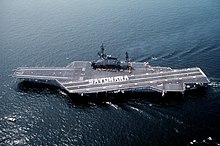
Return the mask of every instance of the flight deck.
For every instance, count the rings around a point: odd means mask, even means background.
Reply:
[[[87,94],[91,93],[108,92],[119,93],[117,92],[136,91],[143,91],[143,92],[151,90],[159,92],[163,94],[169,92],[180,92],[184,93],[185,90],[193,89],[198,87],[207,85],[209,83],[209,79],[207,77],[200,68],[196,67],[192,68],[178,69],[172,69],[169,67],[151,67],[148,63],[142,62],[129,62],[129,66],[133,68],[123,69],[117,69],[95,68],[95,69],[91,66],[92,62],[86,61],[74,61],[66,67],[21,67],[16,69],[13,76],[19,79],[28,80],[37,82],[52,83],[60,87],[70,93]]]

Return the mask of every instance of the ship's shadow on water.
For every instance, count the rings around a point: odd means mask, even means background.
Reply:
[[[18,83],[16,90],[19,92],[25,92],[29,93],[34,92],[34,93],[45,94],[43,93],[48,94],[58,94],[60,89],[59,87],[52,85],[41,83],[37,83],[29,81],[22,81]]]
[[[82,94],[70,94],[58,87],[53,85],[50,85],[42,83],[37,83],[29,81],[21,81],[17,86],[17,91],[20,92],[43,94],[55,94],[63,96],[65,96],[71,104],[78,105],[87,105],[93,103],[97,105],[101,105],[106,102],[110,102],[116,104],[121,104],[126,103],[130,101],[144,102],[156,104],[161,105],[174,105],[179,103],[183,103],[187,98],[198,98],[205,94],[207,89],[208,88],[202,88],[202,87],[195,90],[186,91],[184,94],[176,92],[166,93],[166,95],[162,97],[162,94],[158,92],[130,92],[120,93],[122,92],[116,93],[106,93]]]

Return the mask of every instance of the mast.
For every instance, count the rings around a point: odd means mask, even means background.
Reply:
[[[103,43],[102,44],[100,47],[100,52],[99,50],[98,54],[100,58],[101,59],[106,59],[106,55],[104,51],[105,51],[105,49]]]

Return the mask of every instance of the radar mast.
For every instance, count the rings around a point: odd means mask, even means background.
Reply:
[[[106,55],[104,51],[105,51],[105,49],[103,43],[102,44],[100,47],[100,52],[99,50],[98,54],[100,58],[101,59],[106,59]]]

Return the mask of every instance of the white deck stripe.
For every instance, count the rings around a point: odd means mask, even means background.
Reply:
[[[152,86],[152,84],[155,84],[155,86],[153,86],[154,88],[158,85],[156,84],[155,83],[157,82],[161,82],[165,80],[163,79],[159,79],[161,80],[155,80],[154,83],[153,83],[149,83],[152,81],[137,82],[140,84],[140,83],[145,85],[142,86]],[[127,83],[121,86],[123,87],[124,85],[126,86],[130,86],[126,88],[131,88],[132,85],[136,87],[135,84],[136,83]],[[80,89],[70,90],[67,88],[66,89],[71,92],[72,91],[76,92],[79,91],[79,92],[81,91],[85,91],[85,89]],[[90,91],[93,89],[98,89],[96,88],[100,89],[98,88],[103,88],[103,84],[102,86],[101,83],[99,87],[95,87],[87,88],[86,89],[90,89]],[[118,84],[116,85],[108,85],[104,87],[113,87],[117,89],[118,89]],[[166,79],[169,81],[176,80],[179,78],[170,78],[172,79]],[[183,77],[183,79],[192,79],[192,77]],[[198,75],[200,76],[196,76],[199,77],[203,77],[203,75]],[[124,89],[125,89],[125,87],[123,88]],[[183,82],[184,84],[184,81]]]
[[[136,77],[142,76],[146,76],[146,78],[144,79],[149,78],[163,77],[168,76],[178,75],[180,74],[177,72],[169,72],[171,73],[175,73],[173,74],[164,75],[162,74],[162,75],[161,74],[161,73],[151,73],[147,75],[145,74],[136,75],[132,75],[128,76],[131,81],[131,78]],[[73,81],[62,83],[62,84],[66,85],[67,84],[82,83],[88,82],[88,80],[83,80],[85,81],[77,81],[71,82]],[[185,73],[179,73],[181,74],[186,74],[197,73],[195,72],[189,72]],[[151,76],[155,75],[156,75],[156,74],[161,75],[162,76],[155,76],[153,77]],[[138,78],[136,79],[141,79],[139,78]],[[200,73],[199,71],[198,73]],[[150,77],[148,77],[149,75]],[[92,77],[91,79],[93,79]],[[132,80],[134,80],[133,78]]]
[[[176,74],[171,75],[157,76],[153,77],[141,78],[130,79],[125,81],[122,81],[119,83],[124,82],[135,81],[142,80],[153,79],[163,77],[164,78],[174,76],[179,76],[177,75],[181,76],[182,80],[183,79],[181,75],[186,75],[186,74],[190,75],[191,73],[191,75],[197,73],[201,73],[199,72],[192,72],[190,73]],[[79,85],[69,86],[65,86],[68,88],[72,88],[76,87],[87,86],[91,84],[82,84],[84,85]],[[103,83],[102,85],[106,84],[110,84],[108,83]],[[113,83],[117,83],[119,82],[115,82]],[[87,83],[89,83],[88,80]],[[93,85],[92,83],[91,85]]]
[[[19,75],[15,77],[19,78],[23,78],[23,79],[27,78],[40,79],[49,79],[47,80],[54,79],[73,79],[69,77],[65,77],[51,76],[40,76],[26,75]]]
[[[25,71],[30,71],[28,70],[32,71],[33,70],[42,71],[49,70],[47,71],[56,70],[54,71],[61,70],[68,70],[66,71],[73,70],[77,70],[75,69],[61,68],[19,68],[16,70],[20,71],[24,70]],[[78,68],[78,70],[79,70],[79,69]]]
[[[99,91],[103,89],[103,86],[98,87],[87,88],[85,89],[89,89],[90,93],[94,92],[98,90]],[[146,81],[144,82],[140,82],[144,85],[140,86],[139,84],[139,87],[144,87],[151,86],[154,88],[156,88],[156,86],[152,86],[153,85],[148,83],[150,83],[150,81]],[[70,90],[66,88],[70,93],[76,93],[85,91],[84,92],[85,93],[87,92],[85,92],[87,90],[83,89],[80,89]],[[108,85],[110,86],[105,86],[106,88],[107,89],[103,91],[108,91],[107,87],[108,88],[109,87],[114,88],[110,90],[114,90],[118,89],[117,90],[119,89],[118,86],[119,85]],[[137,86],[135,86],[135,83],[127,83],[129,84],[125,84],[125,86],[128,86],[127,89],[130,88],[137,88]],[[167,79],[170,80],[174,80],[178,78],[170,78],[172,79]],[[191,79],[188,77],[182,77],[185,79]],[[154,82],[160,82],[164,80],[158,80]],[[120,89],[126,89],[126,87],[123,87],[123,84],[122,87]],[[202,78],[203,76],[204,75],[200,75],[200,76],[197,76],[199,77],[201,76]],[[97,89],[96,90],[92,91],[93,89]],[[155,85],[157,85],[156,83]]]
[[[162,74],[175,73],[181,72],[184,71],[185,72],[186,71],[190,72],[191,71],[198,70],[198,68],[192,68],[189,70],[185,69],[181,69],[174,71],[176,70],[163,71],[163,73],[158,72],[154,73],[148,73],[137,75],[134,76],[144,76],[151,75]]]
[[[201,74],[205,77],[206,77],[206,79],[210,82],[206,75],[204,73],[200,68],[198,68]]]

